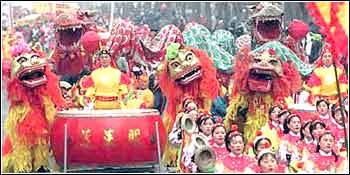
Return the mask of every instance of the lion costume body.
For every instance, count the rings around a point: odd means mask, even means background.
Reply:
[[[169,134],[173,126],[176,115],[181,108],[181,103],[185,97],[185,94],[192,96],[197,103],[198,101],[199,108],[203,108],[209,111],[212,101],[218,94],[219,84],[216,78],[216,71],[211,60],[205,52],[199,49],[188,47],[184,47],[180,48],[180,45],[173,50],[177,50],[171,59],[167,58],[164,64],[164,69],[160,72],[159,83],[162,90],[167,99],[167,104],[163,118],[163,122],[166,129],[166,133]],[[164,163],[168,165],[175,165],[177,148],[173,147],[168,140],[163,157]],[[173,45],[179,43],[172,43],[167,49],[167,55],[171,52]]]
[[[58,78],[52,73],[44,59],[40,58],[34,53],[23,53],[13,58],[11,66],[11,78],[8,85],[8,97],[10,104],[8,115],[5,122],[5,128],[7,135],[3,144],[2,163],[2,172],[34,172],[41,168],[48,169],[50,127],[54,120],[56,107],[62,107],[64,101],[61,95],[58,85]]]

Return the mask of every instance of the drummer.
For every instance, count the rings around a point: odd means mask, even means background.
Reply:
[[[121,109],[123,105],[122,102],[122,97],[127,93],[126,82],[128,82],[122,73],[116,68],[115,64],[112,60],[110,51],[104,48],[102,48],[97,54],[97,65],[99,68],[93,71],[90,76],[84,79],[84,82],[81,82],[88,87],[85,96],[90,101],[94,103],[94,109]]]

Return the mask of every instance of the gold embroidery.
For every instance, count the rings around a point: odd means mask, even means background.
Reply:
[[[112,129],[110,129],[106,130],[105,128],[104,133],[104,139],[106,143],[107,144],[111,144],[114,138],[112,134],[113,134],[114,130]]]
[[[138,138],[141,134],[141,132],[139,128],[135,129],[130,129],[128,135],[129,142],[132,141],[133,141]]]
[[[81,144],[81,146],[83,146],[87,147],[90,142],[91,130],[89,129],[82,129],[81,132],[84,139],[84,143]]]

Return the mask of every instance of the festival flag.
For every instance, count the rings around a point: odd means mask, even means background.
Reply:
[[[348,45],[349,37],[348,33],[349,29],[349,2],[325,2],[319,1],[321,2],[306,2],[306,7],[309,11],[310,16],[313,18],[315,24],[319,26],[321,34],[326,35],[326,40],[324,41],[331,43],[335,48],[337,53],[344,55],[346,59],[346,63],[348,63]]]

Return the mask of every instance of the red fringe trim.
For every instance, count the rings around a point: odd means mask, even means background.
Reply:
[[[50,98],[58,108],[62,107],[64,105],[65,101],[62,96],[61,93],[59,86],[59,82],[58,78],[55,74],[51,72],[50,67],[47,65],[45,68],[45,73],[48,83],[39,87],[33,88],[35,89],[25,87],[23,86],[17,77],[13,79],[9,82],[8,91],[8,98],[11,102],[11,105],[15,105],[19,103],[26,103],[31,104],[34,100],[35,102],[35,96],[42,95],[46,95],[50,97]]]
[[[25,116],[24,120],[17,125],[18,132],[20,137],[24,139],[25,139],[26,143],[29,143],[30,145],[34,145],[38,139],[38,138],[42,138],[46,140],[48,140],[49,136],[48,128],[48,124],[44,116],[43,112],[40,108],[40,106],[34,105],[32,105],[32,111]]]

